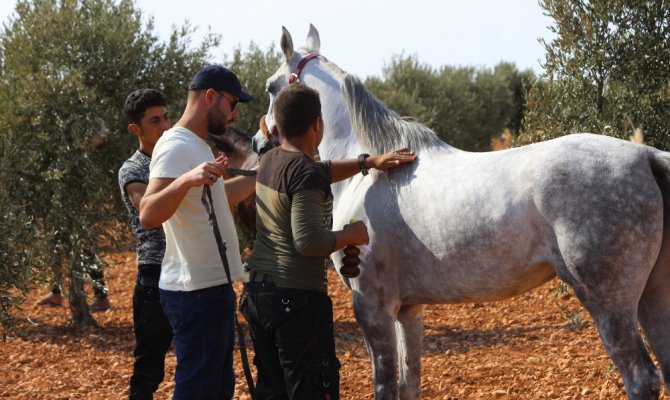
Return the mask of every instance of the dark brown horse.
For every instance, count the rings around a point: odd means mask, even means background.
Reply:
[[[257,154],[253,151],[251,138],[239,130],[231,127],[227,129],[225,133],[221,135],[216,135],[210,134],[208,137],[214,144],[218,150],[226,154],[229,160],[229,167],[244,170],[248,170],[257,164],[258,158]],[[255,207],[255,194],[251,196],[236,206],[234,212],[241,244],[241,248],[251,248],[255,235],[255,220],[256,216]]]

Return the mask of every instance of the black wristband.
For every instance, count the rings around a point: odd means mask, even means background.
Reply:
[[[370,157],[370,155],[365,153],[358,155],[358,158],[357,158],[359,166],[361,172],[364,176],[368,174],[369,172],[367,168],[365,166],[365,162],[366,158]]]

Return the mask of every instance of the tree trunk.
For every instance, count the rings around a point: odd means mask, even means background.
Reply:
[[[68,293],[71,316],[70,324],[77,326],[96,326],[97,323],[90,313],[84,289],[83,271],[78,267],[77,262],[72,262],[71,260],[69,268],[69,293]]]
[[[596,104],[597,112],[599,117],[602,117],[604,106],[604,84],[605,78],[601,75],[600,74],[597,78],[597,83]]]

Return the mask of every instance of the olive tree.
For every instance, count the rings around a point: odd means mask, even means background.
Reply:
[[[32,273],[36,272],[40,268],[30,268],[36,265],[33,257],[34,251],[32,244],[35,237],[31,218],[18,206],[11,205],[8,201],[7,193],[0,187],[0,204],[4,204],[0,218],[0,235],[3,239],[0,243],[0,335],[4,341],[8,333],[16,327],[16,322],[11,316],[13,310],[20,306],[24,294],[28,291]]]
[[[549,42],[542,40],[546,50],[545,72],[540,81],[529,91],[524,133],[521,137],[523,143],[548,139],[570,133],[587,131],[626,138],[638,128],[643,130],[648,144],[669,150],[668,125],[670,113],[670,4],[664,0],[642,1],[616,0],[541,0],[540,5],[554,21],[550,28],[557,36]]]
[[[244,104],[240,114],[240,119],[235,123],[235,127],[241,131],[251,135],[257,132],[260,118],[267,110],[269,106],[269,98],[265,85],[268,78],[275,73],[284,60],[280,52],[276,50],[274,44],[264,51],[252,42],[244,52],[241,47],[234,48],[232,56],[224,56],[224,64],[230,67],[238,76],[245,91],[255,96],[255,100],[249,103]]]
[[[520,120],[523,110],[523,92],[520,88],[526,80],[533,77],[531,72],[520,73],[513,64],[501,63],[492,69],[484,68],[443,66],[437,69],[421,63],[414,57],[396,56],[384,69],[382,78],[373,77],[366,79],[366,86],[383,102],[390,108],[405,116],[410,116],[430,127],[444,140],[455,147],[471,151],[484,151],[489,149],[492,138],[501,134],[506,128],[516,133],[520,124]]]
[[[179,112],[186,97],[186,84],[195,71],[208,61],[209,48],[218,45],[218,37],[209,33],[198,47],[190,43],[191,27],[176,28],[167,43],[161,42],[153,30],[152,20],[142,22],[142,15],[131,0],[20,0],[0,33],[0,150],[1,157],[0,188],[4,200],[0,204],[7,228],[2,239],[18,245],[3,247],[3,256],[14,260],[12,275],[6,275],[10,286],[25,288],[26,273],[36,282],[42,277],[69,282],[67,290],[73,324],[93,324],[83,289],[88,269],[101,267],[91,261],[91,255],[115,238],[119,219],[125,224],[127,216],[121,205],[116,175],[121,164],[136,145],[136,140],[127,133],[122,108],[127,93],[142,87],[160,88],[177,105]],[[9,318],[10,310],[2,307],[2,320]],[[14,293],[0,286],[1,296]],[[21,228],[30,223],[30,233]],[[30,258],[25,254],[29,242]]]

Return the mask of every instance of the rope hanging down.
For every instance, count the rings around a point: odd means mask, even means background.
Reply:
[[[226,245],[221,236],[215,213],[210,186],[206,184],[203,187],[201,199],[209,218],[210,225],[212,226],[217,245],[223,264],[228,281],[232,285],[230,269],[226,254]],[[238,336],[239,348],[245,376],[252,400],[254,400],[254,383],[247,356],[246,345],[244,338],[244,333],[235,310],[234,315],[234,320]],[[235,300],[235,304],[237,304],[237,298],[234,292]]]

